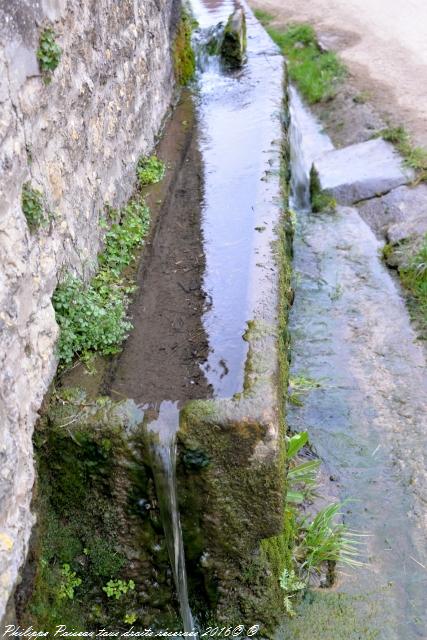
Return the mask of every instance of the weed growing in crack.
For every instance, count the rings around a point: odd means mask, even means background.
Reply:
[[[43,198],[43,194],[38,190],[31,186],[30,181],[23,184],[21,199],[22,210],[26,218],[30,230],[33,231],[47,223],[47,218],[44,207]]]
[[[415,184],[427,180],[427,149],[413,145],[409,133],[401,126],[397,127],[390,127],[383,129],[376,134],[376,137],[381,137],[385,140],[392,143],[403,157],[406,166],[415,170],[417,174]]]
[[[399,272],[403,283],[410,291],[417,301],[419,305],[423,324],[427,327],[427,234],[423,243],[416,255],[412,257],[407,266],[400,268]]]
[[[40,36],[39,45],[36,56],[39,62],[40,71],[41,71],[47,84],[51,81],[52,74],[59,64],[62,53],[62,51],[55,39],[55,34],[52,28],[48,27],[42,31]]]
[[[284,607],[287,614],[291,617],[295,616],[295,611],[293,607],[292,599],[301,591],[305,591],[307,587],[306,582],[300,579],[296,574],[294,570],[289,571],[289,570],[285,568],[279,579],[280,588],[284,591]]]

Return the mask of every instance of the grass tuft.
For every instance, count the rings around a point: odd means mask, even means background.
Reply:
[[[400,268],[399,272],[403,283],[409,290],[415,298],[419,306],[422,324],[427,327],[427,236],[426,234],[423,244],[417,254],[410,260],[408,265]]]
[[[334,522],[341,514],[343,503],[334,503],[319,511],[310,524],[302,523],[302,529],[304,533],[297,552],[302,561],[301,570],[309,575],[320,570],[325,563],[338,563],[356,567],[364,566],[358,558],[360,554],[359,544],[363,544],[357,540],[357,534],[351,533],[344,524]]]
[[[414,146],[408,133],[403,126],[390,127],[380,130],[375,137],[381,137],[385,140],[392,143],[403,157],[405,165],[410,168],[414,169],[417,173],[416,183],[427,180],[427,150],[421,147]]]
[[[294,24],[285,29],[277,28],[270,25],[274,17],[264,11],[256,11],[255,15],[265,27],[270,36],[280,48],[287,59],[289,76],[297,85],[302,94],[309,104],[327,101],[331,99],[336,95],[339,83],[346,76],[346,68],[334,52],[324,52],[319,48],[313,26],[306,24]]]

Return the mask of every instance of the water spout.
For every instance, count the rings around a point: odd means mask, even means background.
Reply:
[[[145,409],[145,417],[148,418],[147,429],[151,436],[150,440],[152,459],[152,466],[162,521],[179,603],[184,632],[192,632],[195,628],[189,604],[183,540],[178,506],[176,478],[176,436],[179,426],[179,413],[178,402],[165,401],[159,404],[150,406]]]

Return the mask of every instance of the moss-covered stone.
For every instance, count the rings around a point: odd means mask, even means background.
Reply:
[[[310,197],[312,209],[313,212],[318,213],[324,211],[335,211],[337,205],[336,201],[326,190],[322,190],[318,174],[313,164],[310,173]]]
[[[183,86],[188,84],[194,76],[195,70],[195,55],[191,45],[192,21],[189,15],[183,10],[177,29],[173,45],[173,56],[175,77],[178,84]]]
[[[230,68],[240,68],[244,62],[246,47],[246,23],[245,16],[243,9],[239,8],[230,16],[225,27],[223,36],[220,48],[220,52],[223,63]]]
[[[294,533],[293,517],[289,513],[284,520],[286,461],[284,444],[285,426],[283,410],[288,374],[288,350],[287,314],[292,300],[290,260],[292,227],[289,216],[286,211],[278,223],[276,240],[273,250],[278,276],[278,323],[273,325],[259,319],[249,322],[245,336],[248,346],[243,392],[231,399],[196,401],[187,404],[181,412],[181,424],[179,433],[180,459],[178,473],[181,517],[193,599],[196,592],[204,594],[204,610],[198,613],[220,624],[238,624],[243,618],[261,624],[263,634],[267,635],[272,632],[283,611],[283,595],[279,586],[279,576],[285,567],[292,568],[291,550]],[[191,469],[184,463],[190,452],[196,452],[200,458],[210,463]]]
[[[35,444],[38,472],[35,506],[38,517],[35,542],[32,551],[33,563],[32,584],[26,584],[27,598],[18,597],[20,623],[52,631],[58,623],[90,630],[108,625],[126,630],[125,616],[136,617],[135,626],[148,624],[165,626],[178,624],[178,606],[174,599],[174,588],[152,476],[139,423],[141,416],[132,401],[115,403],[107,398],[88,399],[79,389],[68,389],[59,396],[53,397],[35,432]],[[110,580],[134,581],[135,587],[117,598],[108,596],[104,588]]]

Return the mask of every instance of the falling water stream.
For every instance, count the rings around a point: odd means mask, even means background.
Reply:
[[[184,632],[191,632],[195,628],[189,604],[183,540],[178,505],[176,474],[176,434],[179,428],[179,408],[175,402],[166,401],[157,406],[145,407],[145,418],[147,419],[148,431],[153,437],[150,443],[152,452],[152,466],[163,526],[177,592]]]

